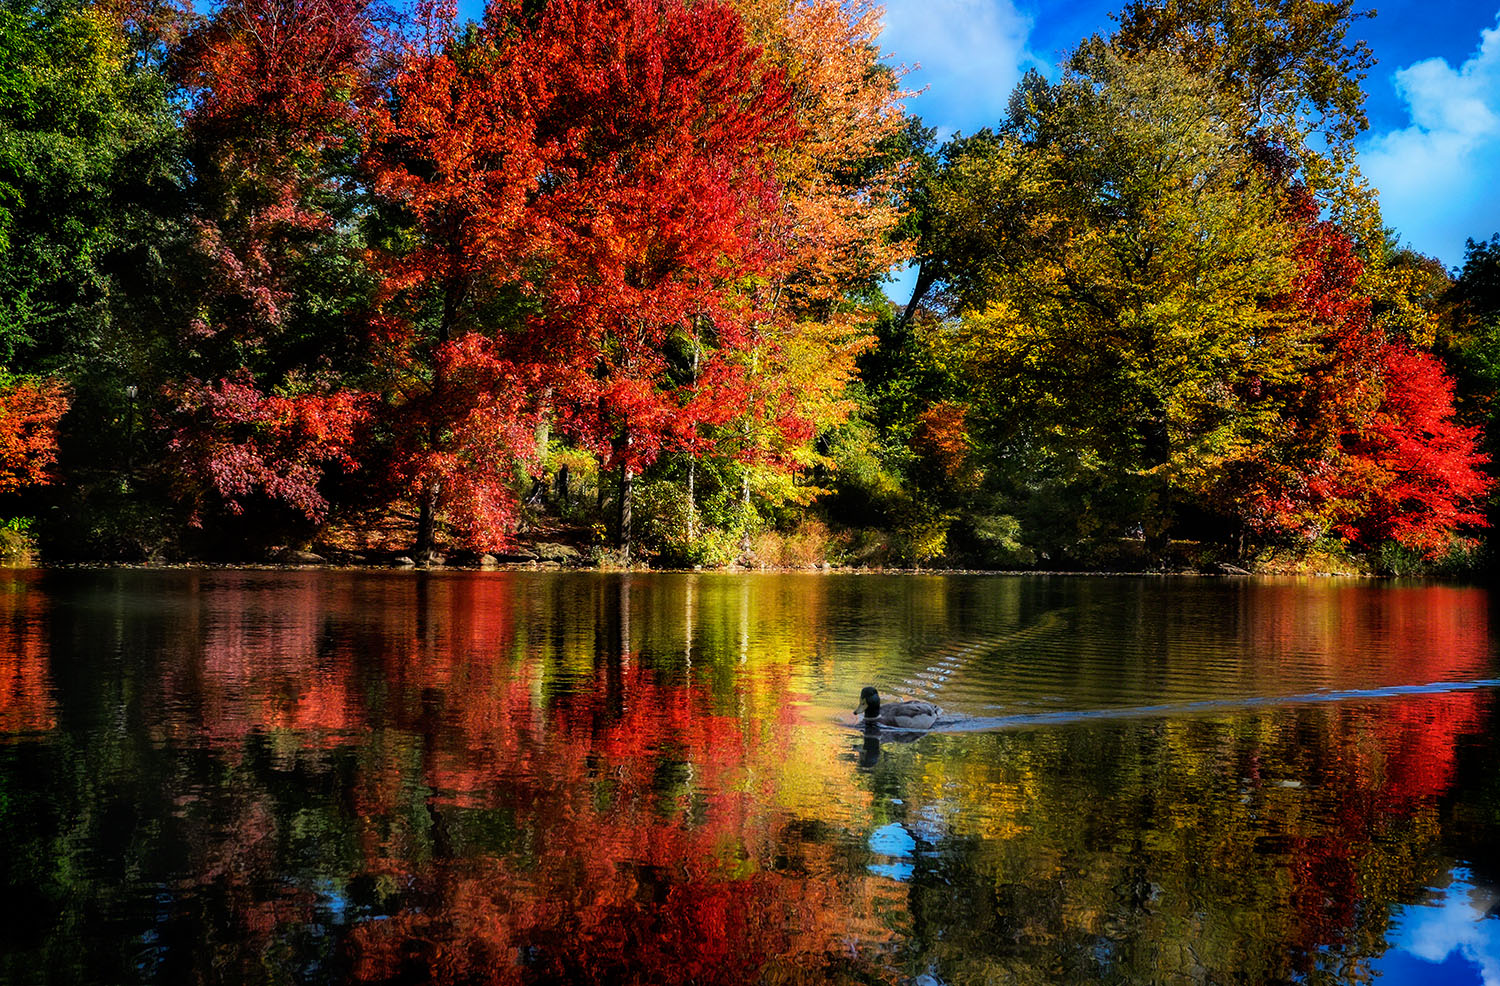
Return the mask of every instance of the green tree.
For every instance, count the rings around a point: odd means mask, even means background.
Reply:
[[[54,0],[0,0],[0,368],[54,394],[61,385],[72,395],[70,412],[61,421],[59,471],[68,481],[59,489],[68,506],[61,527],[76,527],[92,552],[110,550],[79,515],[90,498],[118,496],[138,430],[134,404],[173,356],[167,331],[181,309],[170,283],[174,256],[181,241],[182,171],[177,118],[162,64],[168,50],[161,39],[173,16],[146,3],[135,7]]]
[[[1008,432],[1006,453],[1025,463],[1024,472],[1122,497],[1123,519],[1164,535],[1174,500],[1210,492],[1229,461],[1251,453],[1274,429],[1277,410],[1261,384],[1297,373],[1299,353],[1297,326],[1268,304],[1290,281],[1292,264],[1278,190],[1239,139],[1250,121],[1240,102],[1226,98],[1173,54],[1159,52],[1129,58],[1104,48],[1075,64],[1056,86],[1033,77],[1019,91],[1003,135],[986,153],[970,155],[936,197],[939,209],[960,214],[984,201],[994,217],[975,217],[974,225],[1003,229],[967,296],[962,319],[938,327],[932,343],[961,377],[974,382],[990,416]]]
[[[1107,40],[1095,37],[1081,45],[1074,60],[1086,62],[1107,45],[1129,57],[1162,51],[1174,53],[1218,94],[1239,104],[1246,116],[1241,138],[1287,153],[1301,180],[1364,243],[1381,239],[1377,203],[1356,168],[1354,142],[1367,125],[1362,81],[1375,60],[1367,43],[1348,34],[1357,21],[1374,13],[1354,12],[1353,0],[1131,0],[1116,17],[1118,28]]]
[[[120,289],[138,269],[159,270],[161,205],[175,200],[174,127],[165,81],[153,63],[147,38],[107,5],[7,0],[0,4],[0,363],[39,372],[75,372],[122,360],[131,347],[119,348]]]

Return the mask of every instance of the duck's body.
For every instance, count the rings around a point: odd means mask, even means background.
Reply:
[[[897,729],[920,730],[930,729],[942,713],[941,708],[930,702],[910,700],[886,704],[882,704],[878,691],[872,687],[865,687],[862,691],[858,707],[854,710],[855,714],[864,713],[864,722],[867,726],[874,724]]]

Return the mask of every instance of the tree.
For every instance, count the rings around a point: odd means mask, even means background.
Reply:
[[[939,190],[937,208],[958,215],[981,204],[991,210],[966,225],[1005,231],[972,279],[967,312],[942,334],[959,378],[977,382],[989,415],[1011,423],[1013,454],[1044,474],[1060,467],[1068,482],[1120,488],[1149,535],[1164,538],[1174,498],[1202,501],[1230,463],[1254,452],[1274,425],[1275,411],[1255,382],[1291,377],[1298,369],[1300,330],[1265,303],[1289,281],[1292,265],[1275,189],[1237,139],[1247,120],[1238,102],[1222,98],[1173,56],[1161,52],[1129,59],[1103,50],[1084,73],[1076,67],[1056,86],[1034,77],[1020,90],[1004,133],[963,158]]]
[[[132,302],[120,300],[129,288],[140,288],[132,269],[158,267],[160,209],[176,201],[172,151],[175,142],[165,83],[153,62],[148,39],[127,20],[126,10],[109,5],[7,2],[0,4],[0,129],[8,138],[0,142],[0,364],[24,372],[89,374],[114,366],[139,346],[131,344],[131,328],[115,322]]]
[[[343,377],[356,368],[353,328],[362,289],[354,218],[358,196],[351,167],[362,144],[372,98],[373,25],[366,0],[236,0],[218,7],[185,36],[174,63],[189,103],[185,123],[192,174],[194,310],[184,330],[186,375],[167,383],[162,392],[171,400],[168,464],[196,519],[212,492],[231,514],[240,513],[251,491],[318,521],[326,515],[327,501],[317,490],[323,463],[355,467],[353,433],[365,406]]]
[[[10,378],[0,378],[0,495],[18,492],[29,487],[48,484],[55,479],[53,469],[57,456],[57,429],[59,420],[68,408],[68,396],[65,386],[53,379]]]
[[[1492,458],[1500,451],[1500,409],[1495,402],[1495,395],[1500,392],[1500,235],[1495,235],[1488,242],[1468,240],[1464,265],[1442,300],[1446,308],[1439,345],[1458,380],[1458,400],[1468,423],[1482,424],[1485,430],[1485,446]]]
[[[1247,115],[1238,139],[1260,143],[1292,156],[1301,182],[1334,211],[1335,216],[1363,242],[1379,239],[1378,209],[1355,164],[1355,139],[1367,127],[1362,81],[1375,59],[1366,41],[1348,36],[1356,22],[1374,12],[1354,12],[1353,0],[1131,0],[1117,16],[1118,28],[1107,40],[1095,37],[1081,45],[1076,57],[1087,59],[1106,44],[1130,57],[1157,51],[1172,52],[1222,96],[1239,104]]]
[[[139,388],[170,353],[168,329],[180,308],[170,285],[173,252],[182,230],[180,145],[168,81],[161,68],[175,16],[150,3],[12,2],[0,2],[0,375],[5,426],[5,486],[16,490],[60,477],[34,505],[45,508],[41,533],[51,549],[55,533],[89,529],[95,514],[89,501],[118,493],[129,457],[124,435],[129,386]]]
[[[417,550],[430,549],[436,512],[482,482],[490,522],[465,525],[465,537],[476,545],[498,545],[508,534],[515,460],[535,459],[534,424],[546,419],[622,472],[621,544],[628,544],[629,479],[668,447],[688,441],[699,417],[736,401],[735,373],[726,366],[705,367],[686,389],[673,380],[666,354],[673,335],[712,331],[711,364],[750,345],[757,331],[756,306],[734,289],[777,253],[777,191],[768,156],[790,139],[786,93],[777,73],[760,65],[733,11],[712,4],[686,6],[675,0],[585,0],[552,4],[533,19],[521,9],[496,3],[481,26],[459,39],[438,30],[411,55],[396,82],[397,100],[372,159],[378,190],[407,211],[418,234],[412,251],[385,259],[385,365],[401,374],[402,462],[422,510]],[[491,436],[478,455],[464,454],[466,430],[475,425]],[[451,376],[464,367],[483,377],[478,386],[452,387]]]
[[[836,466],[813,439],[843,424],[855,406],[848,388],[858,373],[857,358],[874,344],[873,331],[886,306],[881,285],[891,270],[911,253],[900,231],[903,216],[902,179],[911,162],[899,74],[881,60],[879,8],[867,2],[735,0],[751,40],[763,47],[766,60],[785,74],[797,136],[774,153],[775,175],[782,188],[787,249],[761,280],[745,287],[760,307],[759,342],[740,358],[752,390],[746,413],[731,423],[719,446],[731,455],[723,479],[737,482],[737,516],[723,518],[741,529],[741,550],[747,549],[758,504],[805,506],[820,490],[799,480],[799,475]]]
[[[1388,540],[1433,557],[1447,549],[1460,530],[1485,522],[1471,507],[1491,486],[1481,467],[1488,461],[1477,447],[1478,429],[1456,422],[1453,382],[1435,357],[1414,347],[1409,337],[1413,324],[1419,332],[1426,320],[1410,317],[1415,305],[1384,305],[1384,325],[1376,319],[1377,308],[1360,287],[1376,279],[1369,276],[1349,237],[1333,222],[1318,220],[1316,204],[1304,192],[1291,210],[1299,230],[1297,279],[1281,305],[1312,328],[1304,373],[1279,385],[1283,426],[1258,457],[1239,463],[1225,489],[1259,539],[1288,539],[1301,547],[1332,533],[1367,549]]]
[[[1485,516],[1472,508],[1491,490],[1493,482],[1481,469],[1490,459],[1476,449],[1480,428],[1455,423],[1453,382],[1438,359],[1401,343],[1389,343],[1381,348],[1379,369],[1383,392],[1379,409],[1356,433],[1344,436],[1344,449],[1350,460],[1345,495],[1355,506],[1337,527],[1345,537],[1369,547],[1388,539],[1433,558],[1448,550],[1460,529],[1485,525]]]

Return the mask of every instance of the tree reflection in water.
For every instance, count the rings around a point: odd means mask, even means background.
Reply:
[[[0,970],[3,981],[722,982],[908,982],[926,973],[944,982],[1362,982],[1387,947],[1394,912],[1421,900],[1460,863],[1475,886],[1495,887],[1500,815],[1491,690],[1169,717],[1144,717],[883,743],[835,720],[873,666],[846,658],[852,604],[818,583],[596,577],[158,576],[119,573],[17,582],[2,600],[0,829],[12,909]],[[1379,662],[1431,662],[1411,675],[1474,667],[1489,633],[1472,625],[1481,597],[1452,594],[1352,618],[1337,594],[1323,620],[1379,619]],[[1282,611],[1313,605],[1296,593],[1263,606],[1271,671],[1307,638]],[[917,626],[956,618],[953,600],[921,584],[908,601]],[[1414,619],[1416,638],[1449,626],[1450,638],[1401,657],[1388,628]],[[1340,680],[1339,654],[1313,654]]]

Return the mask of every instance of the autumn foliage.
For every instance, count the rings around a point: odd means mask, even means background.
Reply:
[[[60,382],[53,380],[34,380],[21,378],[0,382],[0,494],[13,492],[31,486],[49,483],[55,478],[53,469],[56,459],[58,421],[68,408],[68,392]]]
[[[378,255],[384,302],[375,326],[401,422],[400,468],[428,509],[454,510],[471,543],[486,548],[503,542],[513,508],[515,465],[535,462],[541,452],[527,438],[544,418],[608,464],[639,472],[669,447],[696,446],[700,424],[726,419],[745,391],[727,358],[754,343],[757,306],[734,289],[780,255],[779,196],[771,156],[793,138],[786,86],[746,42],[739,19],[729,8],[655,0],[550,3],[532,23],[520,8],[492,4],[483,25],[459,39],[438,9],[393,84],[399,97],[382,120],[369,161],[379,193],[402,207],[422,236],[414,250]],[[714,342],[690,387],[670,378],[666,355],[671,337],[705,334]]]
[[[1331,223],[1318,220],[1312,204],[1304,200],[1296,212],[1305,232],[1296,252],[1299,268],[1294,290],[1285,301],[1286,309],[1318,355],[1283,395],[1287,403],[1282,434],[1259,459],[1247,463],[1239,475],[1257,477],[1245,503],[1246,518],[1263,533],[1311,539],[1330,533],[1371,548],[1387,540],[1433,556],[1448,550],[1456,530],[1484,526],[1485,518],[1473,508],[1491,486],[1484,469],[1489,460],[1478,449],[1478,429],[1457,423],[1453,380],[1436,358],[1384,333],[1374,321],[1371,301],[1359,285],[1365,269],[1347,236]]]
[[[188,380],[172,395],[179,414],[168,449],[186,499],[198,505],[211,492],[230,514],[242,514],[246,498],[256,494],[284,504],[314,521],[325,517],[329,504],[317,487],[326,467],[353,470],[358,464],[354,457],[358,427],[366,411],[360,402],[348,393],[266,396],[246,373],[212,383]]]
[[[43,537],[85,553],[253,556],[294,541],[435,561],[445,548],[492,552],[537,527],[609,561],[696,565],[766,561],[805,524],[833,552],[877,564],[1104,565],[1094,548],[1132,542],[1137,564],[1160,565],[1174,540],[1207,558],[1318,550],[1467,558],[1486,518],[1497,358],[1482,247],[1456,288],[1442,266],[1386,238],[1354,162],[1368,52],[1346,4],[1126,4],[1112,34],[1082,40],[1053,79],[1029,72],[994,127],[938,144],[902,79],[900,46],[867,0],[494,0],[471,22],[449,0],[230,0],[204,8],[66,1],[1,10],[0,129],[21,136],[0,146],[0,368],[9,376],[5,494],[49,481]],[[904,312],[888,300],[889,275],[916,258],[915,288]]]

